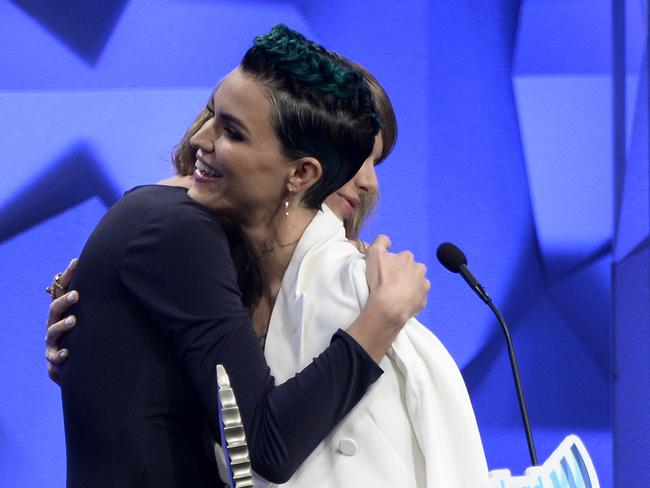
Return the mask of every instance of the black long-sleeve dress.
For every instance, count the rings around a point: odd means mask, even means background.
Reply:
[[[80,324],[61,341],[73,351],[61,372],[67,455],[68,487],[209,487],[220,486],[211,442],[218,433],[215,364],[225,365],[237,397],[248,440],[253,469],[273,482],[284,482],[333,427],[356,404],[382,371],[351,337],[341,330],[335,334],[330,347],[294,378],[276,387],[237,288],[237,277],[224,232],[211,211],[190,199],[183,188],[147,186],[132,190],[108,212],[93,233],[82,252],[72,287],[80,291],[80,304],[73,310]]]

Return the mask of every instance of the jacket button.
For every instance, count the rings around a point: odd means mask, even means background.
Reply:
[[[356,441],[351,438],[343,438],[339,443],[339,451],[344,455],[349,456],[353,456],[357,453],[358,449],[358,445]]]

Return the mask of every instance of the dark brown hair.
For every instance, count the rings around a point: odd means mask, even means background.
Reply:
[[[383,147],[381,156],[377,163],[383,161],[392,151],[396,142],[398,130],[396,118],[392,104],[386,92],[376,78],[366,69],[342,56],[329,52],[338,62],[346,63],[360,73],[368,84],[373,101],[381,121],[381,132],[383,143]],[[177,174],[185,176],[190,175],[194,172],[196,159],[196,150],[190,144],[191,138],[211,116],[210,111],[205,107],[191,124],[172,154],[172,163]],[[377,195],[362,197],[360,203],[351,219],[345,220],[346,236],[350,239],[357,239],[361,228],[368,215],[372,212],[377,200]],[[330,194],[339,188],[338,187],[331,189]]]
[[[240,66],[243,71],[262,83],[268,92],[272,109],[272,126],[281,144],[283,153],[290,159],[313,157],[321,163],[322,175],[318,181],[305,192],[302,202],[307,208],[319,208],[325,198],[342,186],[356,174],[373,149],[374,137],[380,128],[379,115],[375,107],[369,85],[361,73],[348,63],[342,62],[339,56],[308,40],[299,33],[279,24],[268,33],[255,39],[254,44],[245,54]]]

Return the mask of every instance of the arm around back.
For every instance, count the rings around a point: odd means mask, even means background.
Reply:
[[[340,332],[335,335],[329,348],[294,378],[279,386],[275,386],[247,313],[242,304],[225,235],[209,210],[186,198],[144,223],[131,241],[122,262],[121,280],[133,298],[171,340],[206,408],[216,426],[217,410],[215,364],[220,363],[226,367],[237,398],[249,443],[253,468],[261,475],[273,482],[286,481],[309,454],[362,397],[367,389],[381,374],[381,370],[351,335]],[[362,329],[367,330],[371,324],[364,323]]]

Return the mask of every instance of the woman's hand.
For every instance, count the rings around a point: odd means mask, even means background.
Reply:
[[[393,318],[398,323],[403,324],[418,313],[426,306],[427,296],[431,284],[426,277],[426,266],[415,261],[412,252],[406,251],[395,254],[386,252],[391,244],[390,239],[384,235],[379,235],[368,248],[366,254],[366,276],[371,296],[381,300],[385,306],[388,318]]]
[[[367,254],[369,248],[369,244],[368,244],[364,241],[360,239],[356,239],[358,240],[348,240],[348,242],[352,245],[362,254]]]
[[[48,375],[51,380],[59,384],[58,368],[60,364],[64,363],[67,358],[69,353],[67,349],[59,349],[58,344],[61,337],[76,325],[76,318],[72,315],[65,317],[64,315],[67,310],[78,301],[79,297],[78,292],[74,291],[66,291],[74,274],[78,260],[73,259],[61,276],[58,282],[62,287],[55,290],[56,294],[50,305],[48,319],[46,325],[46,335],[45,339],[46,349],[45,356],[48,362]]]
[[[359,316],[350,326],[347,331],[366,351],[375,361],[379,362],[408,320],[424,308],[431,282],[426,278],[426,268],[423,264],[415,262],[412,254],[408,251],[396,254],[386,252],[391,244],[387,236],[379,235],[368,249],[366,255],[366,278],[370,293],[367,301]]]

